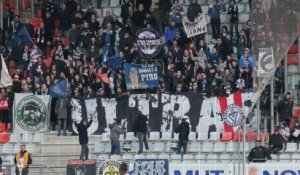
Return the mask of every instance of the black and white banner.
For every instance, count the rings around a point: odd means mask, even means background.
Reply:
[[[124,96],[120,98],[110,98],[74,99],[71,100],[72,110],[72,120],[79,122],[84,118],[90,119],[93,118],[93,122],[89,130],[89,134],[99,134],[108,131],[108,124],[112,123],[114,118],[127,119],[128,125],[128,131],[132,131],[133,122],[139,111],[148,117],[151,131],[172,132],[179,122],[182,117],[187,117],[191,126],[192,131],[203,132],[208,132],[210,126],[214,125],[219,132],[224,132],[224,122],[218,97],[206,98],[204,99],[201,94],[181,93],[183,94],[168,94],[164,93],[160,94],[133,94],[129,96]],[[251,105],[251,100],[254,93],[242,93],[241,97],[242,101],[241,109],[245,115],[246,114]],[[246,118],[247,127],[247,131],[256,131],[256,116],[252,113]],[[75,126],[73,125],[74,132],[77,132]]]
[[[184,17],[182,21],[184,28],[184,30],[188,38],[201,34],[206,33],[207,31],[207,24],[205,16],[205,14],[203,14],[196,18],[194,22],[189,21],[185,16],[185,19]]]
[[[139,52],[143,57],[152,58],[156,56],[160,51],[162,47],[162,43],[160,35],[157,31],[151,28],[145,28],[138,30],[136,33],[136,42],[139,48]]]
[[[268,74],[273,72],[275,68],[274,62],[274,58],[273,49],[272,47],[270,48],[259,48],[259,54],[258,75],[260,77],[264,77],[268,76]]]

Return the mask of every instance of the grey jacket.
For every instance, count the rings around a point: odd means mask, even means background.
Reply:
[[[66,98],[60,98],[58,99],[57,100],[55,106],[55,112],[57,116],[57,119],[67,119],[67,109],[69,105],[68,99]]]
[[[110,132],[110,139],[113,140],[119,140],[119,136],[122,134],[126,132],[126,128],[120,128],[120,127],[115,121],[113,124],[109,124]]]

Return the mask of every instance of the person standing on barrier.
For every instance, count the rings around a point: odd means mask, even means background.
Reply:
[[[266,157],[269,160],[273,159],[272,158],[269,153],[269,152],[266,147],[261,146],[261,142],[260,140],[256,140],[255,143],[255,147],[251,149],[250,153],[249,151],[248,160],[250,162],[266,162]]]
[[[181,122],[175,130],[175,133],[179,133],[179,139],[178,143],[177,154],[180,154],[181,152],[181,148],[183,148],[183,154],[186,154],[188,141],[189,140],[188,138],[190,130],[190,127],[188,122],[187,122],[185,117],[184,116],[181,120]]]
[[[143,142],[147,151],[149,150],[149,148],[147,139],[148,127],[148,120],[147,116],[144,115],[140,112],[135,120],[134,127],[134,131],[135,135],[137,135],[139,143],[139,149],[138,154],[141,154],[143,151]]]
[[[91,120],[87,123],[88,122],[84,119],[79,123],[75,123],[75,125],[79,134],[79,142],[81,146],[81,149],[80,160],[84,160],[88,160],[89,151],[88,144],[89,139],[88,136],[88,129],[91,125],[93,121],[91,117]],[[85,159],[84,158],[85,155]]]
[[[16,175],[27,175],[29,171],[29,165],[32,164],[32,160],[30,155],[28,151],[26,149],[26,144],[25,146],[24,144],[20,146],[20,151],[16,153],[14,160],[14,164],[16,165],[16,171],[15,169]]]
[[[121,119],[115,119],[114,118],[115,122],[111,124],[109,124],[110,131],[111,147],[111,151],[110,155],[115,155],[113,154],[120,155],[120,143],[119,139],[120,135],[125,133],[126,131],[126,122],[123,123],[122,127],[120,127],[121,123]]]
[[[68,101],[67,97],[63,97],[65,98],[60,98],[56,101],[55,108],[55,112],[57,116],[58,122],[58,131],[57,136],[60,136],[61,134],[61,130],[63,130],[63,135],[66,136],[67,134],[66,130],[67,128],[67,118],[68,114],[67,113],[69,105],[69,101]]]

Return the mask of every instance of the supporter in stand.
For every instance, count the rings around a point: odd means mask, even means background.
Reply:
[[[192,0],[190,5],[188,6],[187,17],[189,20],[190,21],[194,22],[196,17],[197,17],[199,13],[203,13],[202,12],[201,6],[197,3],[197,0]]]
[[[88,129],[91,125],[93,121],[92,118],[91,118],[89,122],[86,121],[87,117],[84,121],[84,119],[79,123],[75,123],[75,125],[77,128],[77,129],[79,136],[79,142],[81,146],[81,149],[80,160],[88,160],[89,155],[88,140],[89,142],[88,133]]]
[[[270,160],[273,158],[270,155],[268,149],[263,146],[261,146],[261,142],[260,140],[256,140],[255,143],[255,147],[251,149],[250,153],[249,151],[248,160],[250,162],[266,162],[266,157],[269,161]]]
[[[115,119],[114,123],[110,124],[109,123],[110,132],[111,146],[111,150],[110,155],[120,155],[120,151],[121,151],[119,138],[122,133],[123,135],[126,131],[126,123],[125,121],[121,127],[120,128],[121,122],[121,120],[115,118],[114,121]]]
[[[290,139],[290,141],[298,143],[300,140],[300,125],[298,120],[297,122],[296,120],[295,125],[291,130]]]
[[[174,0],[173,6],[172,6],[170,11],[169,14],[169,19],[170,21],[173,20],[175,21],[177,27],[180,27],[182,22],[182,20],[184,13],[183,7],[179,4],[179,0]]]
[[[128,18],[129,17],[130,17],[129,11],[129,7],[133,7],[133,4],[128,0],[124,0],[124,2],[121,7],[121,13],[120,15],[122,19],[122,23],[125,24]]]
[[[57,135],[60,136],[61,134],[61,130],[63,130],[63,135],[66,136],[67,136],[67,111],[70,104],[69,103],[68,99],[65,97],[66,98],[61,98],[57,99],[56,103],[55,104],[55,112],[57,116],[58,121],[58,125],[57,129],[58,131]]]
[[[280,133],[280,129],[279,128],[275,128],[274,133],[270,136],[269,143],[269,152],[272,154],[276,154],[281,150],[282,150],[285,143],[286,142],[284,138]]]
[[[212,27],[213,37],[213,41],[215,41],[220,34],[220,13],[221,7],[219,3],[219,0],[215,0],[212,2],[214,3],[209,6],[208,14],[210,17],[211,18],[210,21]]]
[[[187,122],[185,117],[182,117],[181,122],[177,127],[174,132],[179,134],[179,138],[177,152],[175,153],[179,154],[181,153],[181,149],[183,149],[183,150],[182,154],[186,154],[187,152],[187,145],[189,140],[188,138],[190,131],[190,127],[188,122]]]
[[[238,26],[238,21],[239,23],[238,16],[239,11],[238,9],[238,5],[237,5],[235,0],[231,0],[229,5],[228,8],[228,13],[230,16],[230,34],[233,38],[233,30],[235,30],[236,36],[237,38],[238,36],[238,31],[239,33]]]
[[[53,1],[55,0],[48,0],[47,2],[43,4],[42,12],[43,16],[43,19],[47,18],[46,17],[46,13],[48,12],[51,14],[49,15],[56,19],[58,14],[58,9],[57,4]]]
[[[59,12],[58,18],[60,22],[59,23],[60,34],[64,36],[67,36],[67,32],[71,26],[71,15],[69,13],[65,4],[62,4]]]
[[[136,118],[134,123],[133,130],[135,134],[138,138],[139,144],[139,149],[138,154],[144,153],[143,152],[143,146],[144,144],[147,152],[149,149],[147,137],[147,134],[149,130],[148,124],[148,120],[147,116],[144,115],[140,112]]]
[[[32,164],[32,159],[30,154],[26,149],[26,145],[22,144],[20,147],[20,151],[16,153],[14,160],[14,163],[16,167],[15,173],[16,171],[16,175],[27,175],[29,172],[29,165]]]
[[[291,119],[293,114],[292,115],[293,105],[293,101],[291,97],[291,93],[289,92],[287,92],[282,100],[279,101],[278,106],[277,105],[280,121],[285,121],[288,126],[289,124]]]

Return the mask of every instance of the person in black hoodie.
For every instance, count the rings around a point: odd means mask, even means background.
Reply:
[[[277,154],[279,151],[283,149],[283,144],[284,146],[285,141],[283,137],[279,132],[279,128],[275,128],[274,133],[270,136],[269,145],[269,152],[273,154]]]
[[[183,154],[186,154],[188,141],[189,140],[188,138],[190,130],[190,127],[188,122],[186,122],[186,118],[183,117],[181,120],[181,122],[175,130],[175,133],[179,133],[179,139],[178,143],[177,154],[180,154],[181,152],[181,148],[183,148]]]
[[[77,128],[77,129],[79,136],[79,142],[81,146],[81,149],[80,160],[84,160],[88,160],[89,151],[88,144],[89,139],[88,136],[88,129],[91,125],[93,121],[91,117],[91,119],[87,124],[87,121],[83,119],[80,123],[75,123],[75,125]],[[85,155],[85,159],[84,158]]]
[[[143,4],[139,4],[138,6],[138,10],[135,12],[134,13],[132,17],[132,21],[133,23],[137,28],[138,29],[142,28],[144,25],[144,19],[145,21],[147,11],[144,9],[144,5]]]
[[[288,92],[284,95],[286,96],[281,100],[279,101],[278,108],[278,112],[280,117],[279,117],[281,121],[285,121],[289,126],[290,120],[292,118],[293,102],[292,97],[291,99],[291,94],[292,93]]]
[[[188,6],[187,19],[188,17],[189,21],[194,22],[195,18],[197,17],[199,13],[203,13],[202,12],[201,6],[197,3],[197,0],[192,0],[191,4]]]
[[[135,135],[137,135],[139,143],[139,149],[138,154],[141,154],[143,151],[143,142],[147,151],[149,150],[149,148],[147,139],[148,127],[148,120],[147,116],[143,115],[140,111],[139,113],[135,120],[134,125],[134,131]]]

